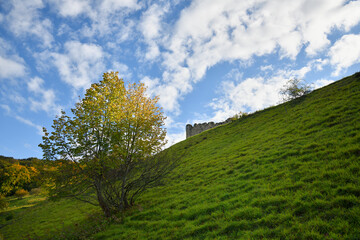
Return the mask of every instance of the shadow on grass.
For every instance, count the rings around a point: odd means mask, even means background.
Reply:
[[[10,199],[10,206],[7,210],[0,212],[0,230],[6,240],[17,239],[79,239],[78,235],[84,236],[99,231],[97,225],[101,226],[98,221],[93,215],[100,219],[103,216],[99,208],[70,199],[64,199],[57,202],[47,201],[45,197],[37,196],[29,196],[22,199]],[[81,239],[87,239],[85,236]]]

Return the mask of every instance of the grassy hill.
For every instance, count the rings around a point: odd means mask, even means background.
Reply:
[[[181,152],[186,151],[185,159],[180,167],[175,170],[166,186],[150,192],[142,197],[139,208],[130,213],[123,224],[114,224],[106,231],[96,235],[97,239],[249,239],[272,238],[303,239],[360,239],[360,74],[358,73],[293,101],[255,113],[230,124],[212,129],[173,146],[174,150]]]
[[[84,235],[83,231],[94,232],[93,230],[89,230],[98,220],[93,218],[95,214],[101,215],[101,210],[89,204],[84,204],[74,200],[66,199],[56,202],[47,201],[45,195],[30,195],[20,199],[13,197],[9,198],[10,207],[4,211],[0,211],[0,240],[38,239],[68,239],[68,236]],[[79,231],[83,232],[76,234]]]
[[[113,223],[103,231],[91,236],[92,239],[360,239],[360,72],[295,100],[244,117],[232,123],[203,132],[173,146],[172,149],[180,154],[185,153],[181,163],[167,179],[167,184],[147,192],[138,200],[138,205],[129,210],[121,223]],[[5,227],[9,229],[16,228],[16,224]]]

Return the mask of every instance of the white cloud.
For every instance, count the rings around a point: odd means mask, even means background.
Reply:
[[[99,17],[105,18],[108,14],[124,8],[133,9],[138,9],[139,7],[136,0],[109,0],[99,1],[77,0],[50,0],[50,1],[57,11],[62,17],[73,17],[71,18],[77,17],[80,15],[84,15],[88,17],[93,20]]]
[[[26,103],[27,102],[26,99],[17,92],[14,92],[10,94],[9,99],[14,103],[21,109]]]
[[[70,41],[65,43],[65,53],[50,53],[54,64],[57,68],[60,74],[62,80],[68,84],[76,89],[85,89],[89,87],[92,82],[100,77],[105,68],[103,60],[105,54],[102,49],[102,47],[94,44],[81,43],[77,41]]]
[[[136,10],[140,8],[140,7],[137,2],[137,0],[105,0],[101,2],[100,9],[103,12],[111,12],[125,8]]]
[[[339,40],[331,47],[329,52],[330,60],[330,64],[335,66],[336,68],[335,73],[334,71],[333,75],[338,76],[341,71],[342,70],[347,68],[355,64],[360,62],[360,35],[350,34],[349,35],[345,35]]]
[[[321,79],[319,80],[318,80],[313,83],[314,89],[317,89],[323,87],[332,83],[336,81],[333,80]]]
[[[316,1],[304,1],[302,9],[302,15],[307,20],[302,22],[300,26],[303,30],[301,29],[305,42],[309,43],[305,51],[310,55],[314,55],[323,50],[331,43],[326,36],[336,29],[347,31],[360,22],[360,15],[355,13],[360,11],[360,1],[350,1],[334,0],[330,1],[322,0]]]
[[[154,59],[160,55],[160,51],[157,43],[161,34],[162,27],[161,22],[163,16],[168,10],[168,6],[160,6],[157,4],[153,4],[155,5],[150,6],[148,10],[143,13],[139,26],[139,29],[143,35],[144,39],[148,46],[148,49],[145,55],[145,59],[150,60]]]
[[[36,124],[29,120],[17,115],[14,115],[15,118],[19,121],[29,126],[34,127],[37,131],[38,134],[42,136],[43,135],[43,131],[41,130],[43,130],[42,126]]]
[[[149,21],[143,21],[144,26],[148,23],[154,22],[155,27],[144,34],[145,38],[160,37],[162,41],[158,41],[167,52],[160,52],[163,60],[162,64],[164,68],[163,78],[158,84],[156,92],[166,99],[160,103],[168,111],[179,111],[178,102],[183,96],[191,91],[193,85],[204,77],[208,69],[221,62],[238,60],[251,63],[254,56],[262,56],[278,52],[280,58],[286,58],[295,59],[303,47],[309,57],[315,56],[323,51],[330,43],[328,37],[333,30],[348,31],[360,21],[360,1],[345,2],[341,0],[328,1],[324,0],[313,1],[309,0],[289,1],[285,4],[280,0],[267,1],[263,0],[246,1],[226,0],[222,1],[200,0],[194,0],[188,8],[182,10],[180,17],[174,26],[170,36],[164,35],[158,23],[159,15],[151,14],[149,9]],[[145,56],[158,56],[159,45],[151,45],[150,41],[148,51]],[[317,63],[318,70],[325,64]]]
[[[25,75],[25,66],[23,60],[20,58],[10,59],[0,56],[0,78],[10,78],[21,77]]]
[[[161,17],[164,13],[164,9],[158,5],[154,4],[146,11],[142,14],[142,19],[140,23],[139,27],[142,33],[146,39],[153,39],[158,37],[160,33],[161,27]]]
[[[214,115],[210,120],[216,122],[223,121],[228,118],[239,112],[253,112],[276,104],[280,102],[281,98],[279,91],[288,80],[292,78],[297,78],[302,79],[311,70],[311,66],[306,66],[297,70],[279,70],[269,77],[265,78],[261,76],[253,78],[247,78],[243,80],[227,80],[222,83],[221,91],[222,95],[218,98],[215,98],[209,105],[214,111]],[[230,72],[238,72],[237,70],[233,70]]]
[[[172,145],[185,139],[186,135],[185,128],[185,124],[182,122],[176,122],[172,117],[168,116],[167,117],[164,122],[165,122],[165,125],[166,129],[170,129],[170,133],[168,130],[167,132],[166,139],[167,143],[165,147],[166,148],[170,147]]]
[[[317,69],[315,70],[322,71],[324,66],[328,64],[329,64],[329,59],[324,59],[318,58],[320,59],[317,59],[310,61],[310,65],[312,65]]]
[[[67,34],[68,34],[73,38],[74,38],[71,33],[72,31],[70,27],[69,26],[69,25],[63,23],[63,24],[60,25],[57,30],[57,36],[61,36]]]
[[[128,66],[125,64],[115,61],[113,64],[113,69],[108,71],[115,71],[119,72],[119,77],[125,79],[123,80],[128,81],[132,78],[132,74]]]
[[[264,65],[266,66],[261,66],[260,69],[262,71],[272,71],[273,70],[273,66],[271,65]]]
[[[159,84],[160,80],[159,78],[151,79],[150,77],[146,76],[141,79],[142,84],[143,82],[147,88],[147,94],[150,96],[155,96],[157,91],[157,87]]]
[[[62,107],[56,104],[55,102],[56,98],[55,93],[52,89],[45,89],[43,86],[44,82],[42,78],[37,77],[33,77],[27,84],[28,90],[41,98],[39,99],[41,100],[37,100],[32,97],[29,98],[30,105],[30,109],[34,111],[42,110],[47,112],[47,113],[55,115],[60,113]]]
[[[171,85],[161,85],[157,87],[157,89],[156,93],[160,93],[159,105],[167,107],[164,109],[166,110],[170,110],[176,112],[176,114],[179,114],[180,106],[177,100],[179,97],[179,92],[177,88]]]
[[[89,12],[91,9],[90,5],[90,1],[82,0],[51,0],[50,2],[56,7],[57,11],[61,16],[66,17],[75,17],[81,14],[85,14]]]
[[[3,78],[11,78],[22,77],[24,76],[26,72],[25,61],[20,57],[17,54],[13,53],[13,46],[2,38],[0,38],[0,79]]]
[[[12,85],[10,87],[3,84],[0,89],[0,101],[3,105],[7,105],[12,106],[12,111],[22,112],[25,110],[24,109],[28,108],[28,102],[26,98],[21,94],[21,92],[15,90],[14,87],[16,88],[16,86],[21,86],[20,84]]]
[[[9,113],[10,115],[11,110],[9,106],[5,104],[0,104],[0,107],[4,109],[8,115]]]
[[[42,86],[44,82],[41,78],[35,77],[36,78],[32,78],[27,84],[28,88],[29,91],[34,92],[41,92],[42,90]]]
[[[112,35],[112,41],[120,42],[123,41],[129,37],[134,25],[131,20],[126,20],[126,17],[131,13],[139,9],[140,7],[136,0],[110,0],[98,1],[94,0],[90,1],[84,0],[50,0],[52,6],[61,17],[68,18],[76,18],[80,17],[87,18],[88,21],[82,26],[79,32],[81,37],[103,37],[108,35]]]
[[[15,34],[16,37],[30,35],[35,37],[41,41],[43,47],[50,47],[53,41],[53,37],[51,33],[52,27],[52,23],[47,19],[42,19],[40,16],[39,10],[44,8],[45,4],[40,0],[29,0],[25,1],[19,0],[12,0],[11,2],[12,8],[8,15],[5,17],[8,24],[8,29]]]
[[[143,82],[147,88],[147,93],[151,96],[160,96],[159,103],[164,109],[166,111],[171,111],[175,113],[175,115],[179,114],[180,109],[180,105],[177,101],[179,94],[178,88],[170,84],[169,85],[165,84],[161,84],[160,80],[161,79],[157,78],[152,79],[147,76],[146,76],[140,80]]]
[[[253,111],[267,107],[270,104],[275,104],[278,100],[278,89],[280,89],[284,82],[282,78],[277,78],[266,80],[262,77],[255,78],[248,78],[238,84],[231,82],[224,82],[223,87],[225,94],[226,99],[230,102],[232,107],[228,107],[225,111],[230,111],[231,113],[239,111],[246,111],[248,108],[251,112]],[[222,108],[221,106],[216,106],[217,109]]]
[[[167,144],[165,146],[165,148],[167,148],[183,140],[185,140],[186,136],[186,133],[184,129],[182,132],[178,133],[170,133],[172,134],[167,133],[165,140],[166,138]]]

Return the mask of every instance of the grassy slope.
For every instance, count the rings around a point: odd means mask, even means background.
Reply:
[[[182,163],[168,179],[168,185],[149,191],[140,199],[139,205],[128,212],[123,224],[113,224],[106,231],[93,235],[95,239],[256,239],[264,238],[309,239],[360,239],[360,75],[359,73],[293,101],[252,114],[233,123],[204,132],[175,145],[172,149],[179,152],[187,151]]]
[[[183,162],[169,177],[167,185],[149,191],[140,198],[139,205],[130,210],[122,224],[113,224],[105,231],[92,236],[96,239],[258,239],[262,238],[311,239],[360,239],[360,178],[360,74],[342,80],[294,101],[258,112],[233,123],[210,130],[186,140],[172,147],[177,153],[186,152]],[[100,211],[88,205],[70,200],[55,202],[42,201],[42,197],[30,196],[20,200],[12,199],[10,208],[0,213],[0,224],[12,223],[0,229],[6,239],[22,239],[24,235],[48,235],[48,239],[62,238],[57,234],[53,235],[55,231],[62,232],[64,239],[73,239],[99,231],[95,225],[97,220],[87,218],[88,213]],[[79,235],[79,230],[86,233]]]
[[[29,238],[34,239],[42,238],[55,239],[53,235],[69,234],[62,231],[70,232],[73,225],[76,224],[80,224],[88,219],[89,214],[98,212],[101,210],[91,205],[68,199],[66,199],[56,202],[45,201],[46,197],[39,195],[29,195],[22,199],[18,199],[14,197],[9,198],[10,205],[8,209],[0,211],[0,225],[6,225],[0,229],[0,240],[2,234],[5,240],[18,239],[25,239]]]

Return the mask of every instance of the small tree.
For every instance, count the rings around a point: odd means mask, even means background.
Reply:
[[[240,111],[240,112],[236,114],[232,117],[231,116],[231,120],[233,120],[234,121],[239,119],[248,115],[248,113]]]
[[[307,94],[311,92],[312,90],[310,86],[303,83],[303,81],[299,79],[295,78],[294,79],[290,79],[283,87],[280,91],[280,93],[283,97],[283,101],[288,101],[299,97]]]
[[[135,199],[147,188],[153,186],[167,173],[171,170],[174,164],[169,157],[163,154],[155,156],[164,146],[166,132],[163,127],[165,117],[157,105],[158,97],[152,98],[147,97],[145,93],[146,89],[143,84],[130,84],[126,88],[123,80],[118,78],[117,73],[112,72],[103,74],[103,80],[94,84],[87,90],[84,98],[72,109],[73,117],[69,117],[64,113],[55,119],[52,126],[54,130],[50,134],[44,127],[43,143],[39,145],[43,150],[44,158],[60,161],[53,177],[54,183],[50,190],[50,196],[54,199],[61,197],[72,197],[100,206],[107,217],[126,209],[134,203]],[[94,202],[94,191],[96,197]]]

